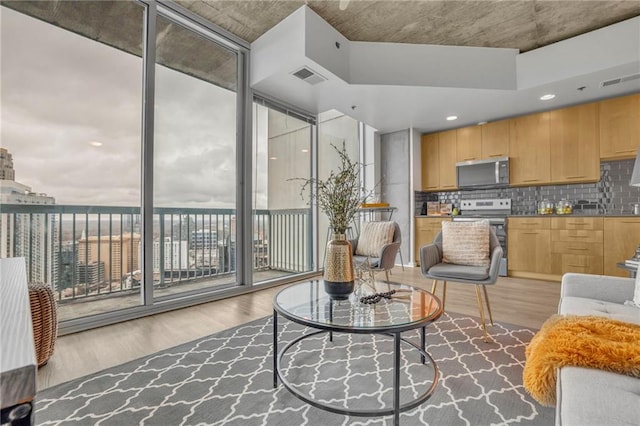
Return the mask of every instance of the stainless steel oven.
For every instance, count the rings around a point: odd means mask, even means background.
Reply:
[[[488,220],[490,225],[494,230],[503,250],[503,257],[501,261],[499,275],[502,276],[507,276],[507,240],[508,236],[507,231],[507,218],[511,211],[511,199],[479,199],[477,200],[466,200],[461,202],[461,214],[457,216],[453,216],[453,221],[467,221]]]

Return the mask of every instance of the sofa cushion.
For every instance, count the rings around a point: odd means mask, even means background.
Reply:
[[[366,222],[363,226],[357,243],[355,255],[379,257],[383,246],[392,242],[394,236],[395,226],[394,222]]]
[[[489,256],[490,246],[490,228],[488,220],[471,222],[442,222],[442,240],[443,262],[461,265],[488,267],[490,262]]]
[[[640,418],[640,379],[595,369],[568,366],[560,369],[558,381],[556,424],[565,426],[578,425],[599,425],[637,425]]]
[[[564,297],[560,306],[559,313],[567,315],[592,315],[601,316],[612,319],[631,323],[640,324],[640,309],[633,306],[629,306],[621,304],[580,297]]]

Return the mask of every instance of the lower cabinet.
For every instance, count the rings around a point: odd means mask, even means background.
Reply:
[[[570,272],[593,274],[603,274],[603,218],[589,217],[585,218],[571,217],[562,218],[554,217],[551,221],[551,251],[552,255],[551,266],[551,272],[560,280],[563,274]]]
[[[604,218],[604,275],[610,275],[628,277],[629,272],[616,266],[616,264],[632,257],[636,249],[640,243],[640,217],[626,217]]]
[[[532,217],[525,217],[521,218],[508,218],[508,276],[542,279],[554,279],[551,275],[552,271],[551,262],[551,241],[550,218]]]
[[[442,222],[452,220],[448,217],[417,217],[415,220],[415,259],[416,265],[420,265],[420,248],[424,245],[431,243],[442,228]]]

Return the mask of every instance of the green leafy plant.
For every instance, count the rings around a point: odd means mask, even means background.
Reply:
[[[344,142],[341,149],[332,144],[339,156],[340,164],[338,170],[332,170],[326,179],[306,178],[296,178],[291,180],[299,180],[303,182],[300,193],[301,197],[305,199],[305,194],[310,190],[310,203],[315,201],[319,207],[328,217],[330,226],[335,234],[344,234],[361,206],[372,196],[374,190],[368,190],[360,185],[360,175],[365,165],[349,158]]]

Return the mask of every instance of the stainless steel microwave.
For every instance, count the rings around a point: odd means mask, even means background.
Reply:
[[[484,160],[475,160],[456,163],[457,179],[457,186],[462,189],[469,188],[494,188],[505,187],[509,185],[509,157],[501,157]]]

